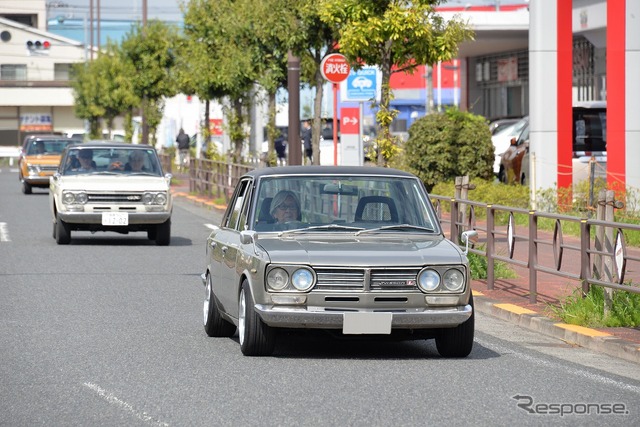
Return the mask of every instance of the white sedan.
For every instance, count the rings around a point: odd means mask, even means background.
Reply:
[[[71,239],[71,231],[110,231],[125,234],[132,232],[146,232],[149,239],[155,241],[157,245],[166,245],[170,244],[171,230],[172,198],[170,191],[171,174],[164,175],[156,150],[147,145],[110,142],[90,142],[67,147],[63,154],[58,170],[50,179],[50,204],[53,226],[53,236],[58,244],[69,244]]]

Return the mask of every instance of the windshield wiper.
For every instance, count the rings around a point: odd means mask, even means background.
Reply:
[[[420,231],[424,232],[433,233],[435,230],[425,227],[408,224],[398,224],[394,225],[390,225],[371,229],[363,229],[355,234],[358,235],[365,233],[375,232],[387,230],[410,231]]]
[[[136,175],[141,176],[139,175],[150,176],[160,176],[156,174],[151,172],[130,172],[129,174],[125,174],[130,176],[132,175]]]
[[[338,231],[364,231],[363,227],[356,227],[337,224],[328,224],[324,225],[313,226],[309,227],[283,231],[279,233],[279,237],[285,234],[291,234],[309,231],[325,230]]]

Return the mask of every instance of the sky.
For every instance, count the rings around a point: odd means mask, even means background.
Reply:
[[[97,0],[93,0],[94,6],[94,14],[97,13],[97,3],[100,1],[101,19],[128,20],[142,19],[142,8],[143,0]],[[189,0],[147,0],[148,19],[152,19],[156,18],[161,20],[177,22],[182,20],[182,14],[180,8],[180,4]],[[69,18],[81,18],[84,13],[89,13],[90,7],[90,0],[46,0],[47,4],[60,6],[67,5],[67,7],[56,7],[60,14]],[[526,2],[526,0],[447,0],[443,5],[457,6],[472,5],[495,5],[520,4]],[[50,17],[55,16],[55,10],[50,9]],[[75,16],[69,16],[69,14],[75,14]]]
[[[101,19],[106,20],[142,20],[142,16],[143,0],[93,0],[94,8],[94,17],[97,17],[97,6],[100,1],[100,11]],[[88,17],[90,9],[90,0],[45,0],[49,6],[49,16],[50,18],[60,15],[66,18],[81,19],[86,13]],[[182,13],[180,9],[180,5],[184,0],[147,0],[147,18],[175,22],[182,21]]]

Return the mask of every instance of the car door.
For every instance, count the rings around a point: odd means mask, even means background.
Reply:
[[[221,226],[211,243],[212,265],[216,265],[216,272],[213,277],[214,281],[213,286],[215,295],[225,311],[233,316],[237,316],[237,299],[239,292],[239,278],[236,270],[236,266],[240,245],[240,231],[245,229],[246,223],[246,214],[245,203],[250,191],[252,179],[246,178],[239,182],[234,193],[223,218]]]

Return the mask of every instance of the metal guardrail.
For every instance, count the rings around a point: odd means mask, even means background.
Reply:
[[[640,233],[640,225],[590,219],[489,204],[435,195],[430,195],[434,202],[440,223],[446,229],[447,224],[449,237],[458,243],[461,232],[470,229],[477,230],[484,249],[476,245],[469,251],[487,258],[487,288],[494,289],[495,280],[494,269],[496,260],[528,269],[530,303],[537,303],[538,273],[544,273],[581,282],[583,291],[588,292],[589,286],[596,285],[640,294],[640,250],[626,247],[625,233]],[[542,230],[537,226],[540,218],[546,218],[556,222],[552,232]],[[553,265],[544,265],[540,255],[542,250],[553,250]],[[563,228],[577,228],[580,232],[578,237],[564,233]],[[516,216],[527,217],[527,227],[516,225]],[[484,210],[484,222],[477,221],[478,209]],[[450,214],[449,219],[443,211],[445,206]],[[525,227],[525,232],[519,233]]]
[[[537,303],[538,274],[542,273],[578,281],[586,294],[591,284],[640,294],[640,249],[627,247],[625,233],[640,233],[640,225],[612,222],[483,203],[457,198],[431,195],[440,223],[452,240],[460,245],[459,237],[462,231],[473,229],[479,232],[479,242],[484,243],[484,249],[476,244],[469,251],[487,258],[487,287],[494,290],[495,280],[494,266],[497,261],[528,269],[530,302]],[[190,192],[229,200],[240,177],[245,173],[256,168],[256,165],[243,165],[211,160],[191,159],[188,172]],[[555,224],[552,232],[542,230],[537,226],[540,218],[552,220]],[[175,165],[169,155],[161,154],[164,171],[171,172]],[[545,264],[539,254],[543,251],[553,251],[552,265]],[[573,227],[579,230],[579,237],[565,233],[564,229]],[[485,222],[477,221],[479,209],[484,213]],[[528,225],[517,226],[517,216]]]

